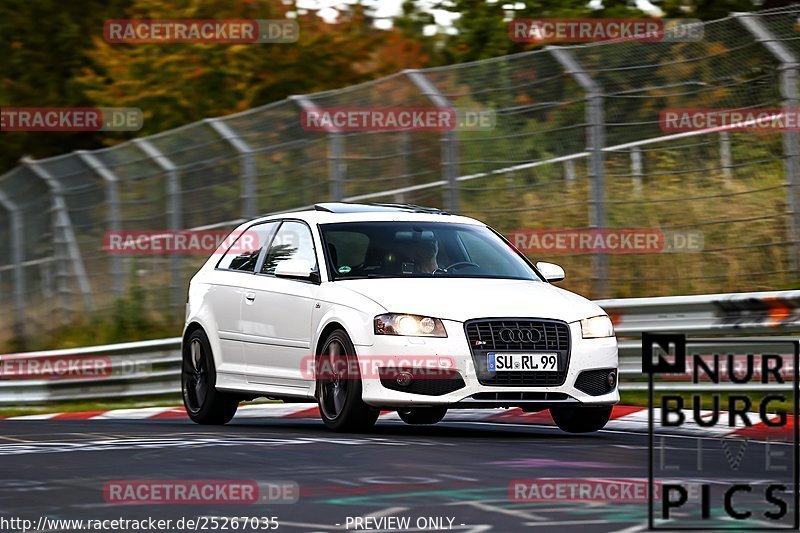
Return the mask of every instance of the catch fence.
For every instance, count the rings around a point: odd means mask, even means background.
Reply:
[[[703,249],[637,254],[530,252],[531,257],[562,263],[569,274],[563,286],[594,298],[649,296],[786,289],[798,286],[800,264],[800,141],[797,131],[743,131],[712,129],[670,134],[662,129],[661,112],[672,108],[797,109],[800,56],[800,5],[736,15],[703,24],[703,39],[691,42],[622,42],[559,46],[471,63],[403,72],[345,89],[294,97],[230,116],[209,119],[100,150],[78,152],[36,161],[27,158],[0,178],[0,335],[24,337],[71,323],[75,318],[137,312],[178,322],[183,313],[187,281],[203,260],[203,256],[115,255],[104,250],[104,235],[110,231],[154,231],[205,228],[231,229],[244,220],[263,214],[295,210],[323,201],[398,202],[437,206],[481,219],[502,232],[588,228],[644,228],[702,233]],[[302,110],[332,108],[436,107],[492,110],[497,118],[494,129],[479,131],[310,131],[301,127]]]

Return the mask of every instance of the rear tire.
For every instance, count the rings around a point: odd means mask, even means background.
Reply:
[[[207,336],[203,330],[197,330],[190,334],[182,348],[183,355],[182,374],[182,394],[185,409],[190,419],[196,423],[206,425],[222,425],[230,421],[237,411],[239,400],[237,396],[221,392],[216,390],[216,372],[210,343]]]
[[[585,433],[598,431],[606,425],[610,418],[612,410],[612,406],[567,407],[554,407],[550,409],[551,416],[559,428],[564,431],[570,433]]]
[[[374,426],[381,411],[364,403],[362,399],[362,383],[354,347],[345,330],[337,329],[329,334],[322,346],[321,353],[317,357],[317,385],[316,394],[319,404],[320,415],[325,424],[330,430],[338,432],[367,432]]]
[[[410,408],[399,410],[397,411],[399,416],[406,424],[415,425],[430,425],[438,423],[443,419],[447,412],[447,408],[443,407],[427,407],[425,408]]]

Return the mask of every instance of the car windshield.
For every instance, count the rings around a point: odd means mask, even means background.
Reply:
[[[327,249],[332,279],[419,277],[495,278],[541,281],[531,266],[508,244],[490,229],[484,226],[452,223],[406,222],[356,222],[325,224],[320,226],[324,244]]]

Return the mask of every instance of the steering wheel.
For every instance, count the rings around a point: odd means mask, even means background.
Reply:
[[[432,273],[434,276],[438,273],[447,273],[451,269],[456,269],[460,268],[464,266],[472,266],[478,268],[481,266],[473,262],[467,261],[461,261],[452,264],[444,268],[439,267],[435,269]]]

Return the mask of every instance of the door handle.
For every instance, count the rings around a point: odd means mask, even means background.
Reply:
[[[245,297],[248,302],[254,302],[256,295],[254,292],[249,292],[245,294]]]

